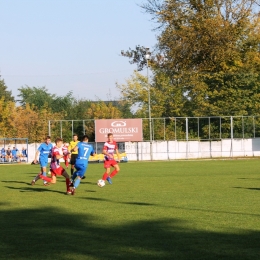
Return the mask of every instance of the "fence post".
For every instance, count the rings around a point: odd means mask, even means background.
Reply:
[[[253,125],[254,135],[254,139],[255,137],[255,117],[253,115]]]
[[[188,159],[188,138],[189,140],[188,135],[188,119],[186,116],[186,159]]]
[[[231,156],[233,159],[233,119],[232,115],[230,119],[231,131]]]

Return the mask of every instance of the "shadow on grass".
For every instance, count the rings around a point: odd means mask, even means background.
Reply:
[[[85,199],[95,201],[103,201],[108,202],[121,204],[125,204],[137,206],[157,206],[156,204],[141,202],[115,202],[109,199],[97,198],[91,197],[87,197],[89,198],[83,198]]]
[[[32,187],[21,187],[23,188],[19,187],[15,188],[16,187],[9,186],[5,186],[5,188],[16,190],[19,190],[21,192],[37,192],[35,193],[44,192],[51,192],[60,194],[64,194],[65,196],[66,192],[65,191],[63,192],[55,190],[47,189],[43,187],[44,188],[35,188],[30,185]]]
[[[200,208],[193,207],[195,208],[188,207],[172,206],[170,206],[172,208],[184,210],[189,211],[198,211],[204,213],[204,212],[209,213],[224,213],[232,215],[239,215],[254,216],[260,217],[260,214],[244,213],[240,212],[236,212],[219,210],[212,210]],[[126,204],[136,206],[149,206],[164,207],[166,206],[164,206],[157,204],[148,203],[142,202],[115,202],[109,199],[97,198],[90,197],[86,198],[85,197],[81,199],[83,199],[95,201],[106,202],[116,203],[121,204]],[[170,207],[168,206],[167,206],[168,209]]]
[[[155,221],[137,221],[126,224],[107,226],[103,224],[104,220],[87,213],[83,215],[75,214],[70,214],[60,211],[55,208],[37,208],[37,209],[0,211],[0,223],[1,227],[0,246],[0,259],[57,259],[61,260],[74,259],[95,259],[99,260],[122,259],[126,260],[139,259],[152,259],[157,260],[176,259],[180,260],[189,259],[234,259],[239,260],[256,259],[260,252],[259,247],[260,232],[250,232],[239,234],[214,233],[203,231],[189,229],[185,223],[173,218],[167,219],[159,219]]]
[[[242,178],[237,178],[237,179],[250,180],[260,180],[260,178],[250,178],[242,177],[244,178],[240,177]]]
[[[1,181],[4,183],[11,183],[22,184],[31,185],[31,183],[22,181],[13,181],[7,180],[9,181]]]
[[[89,182],[82,180],[81,180],[80,184],[83,185],[87,185],[85,184],[97,186],[97,183],[95,182]]]
[[[242,189],[253,190],[260,191],[260,188],[256,188],[244,187],[232,187],[238,189]]]

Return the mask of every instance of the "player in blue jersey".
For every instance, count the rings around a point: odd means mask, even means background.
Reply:
[[[36,181],[40,179],[40,175],[47,176],[46,172],[47,170],[48,158],[53,147],[53,146],[51,143],[51,137],[46,135],[45,142],[40,145],[37,150],[35,156],[34,163],[36,164],[39,155],[39,161],[41,168],[41,172],[32,180],[31,185],[34,185]],[[50,184],[46,181],[44,181],[44,185],[47,186]]]
[[[16,147],[12,147],[14,148],[11,150],[12,155],[12,159],[13,161],[17,161],[18,159],[18,149]]]
[[[88,167],[88,160],[91,154],[92,156],[96,153],[95,152],[92,145],[88,143],[89,138],[88,137],[87,135],[84,135],[82,139],[82,142],[78,142],[76,146],[71,150],[76,152],[78,152],[78,157],[77,155],[75,166],[76,170],[73,174],[72,179],[72,185],[71,194],[74,195],[76,189],[79,185],[82,178],[83,178],[86,171]]]

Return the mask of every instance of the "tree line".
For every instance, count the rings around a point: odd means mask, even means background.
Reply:
[[[13,95],[12,97],[12,92],[8,90],[4,80],[0,78],[0,138],[28,138],[30,143],[33,142],[41,142],[44,136],[48,135],[48,124],[50,120],[77,120],[123,118],[129,118],[133,117],[129,104],[123,101],[102,101],[100,100],[94,101],[82,99],[78,100],[74,97],[72,92],[67,93],[65,96],[59,96],[50,93],[46,87],[34,87],[24,86],[18,89],[19,92],[17,101]],[[92,141],[94,141],[94,127],[88,127],[86,124],[86,129],[82,130],[82,125],[74,127],[74,131],[80,136],[84,133],[88,134],[92,137]],[[66,123],[64,126],[64,131],[63,136],[69,141],[71,137],[71,126],[68,122],[66,129]],[[60,127],[58,124],[52,131],[55,136],[60,136]]]

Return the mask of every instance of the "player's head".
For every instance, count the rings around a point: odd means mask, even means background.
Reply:
[[[50,136],[46,136],[45,141],[46,145],[47,144],[51,143],[51,137]]]
[[[82,138],[83,143],[84,142],[88,142],[89,139],[88,135],[84,135]]]
[[[78,135],[77,134],[73,134],[73,140],[76,141],[78,140]]]
[[[56,137],[55,143],[58,148],[60,148],[63,144],[63,139],[59,137],[57,139]]]
[[[108,133],[108,135],[107,136],[109,141],[112,141],[113,139],[113,134],[112,133]]]

